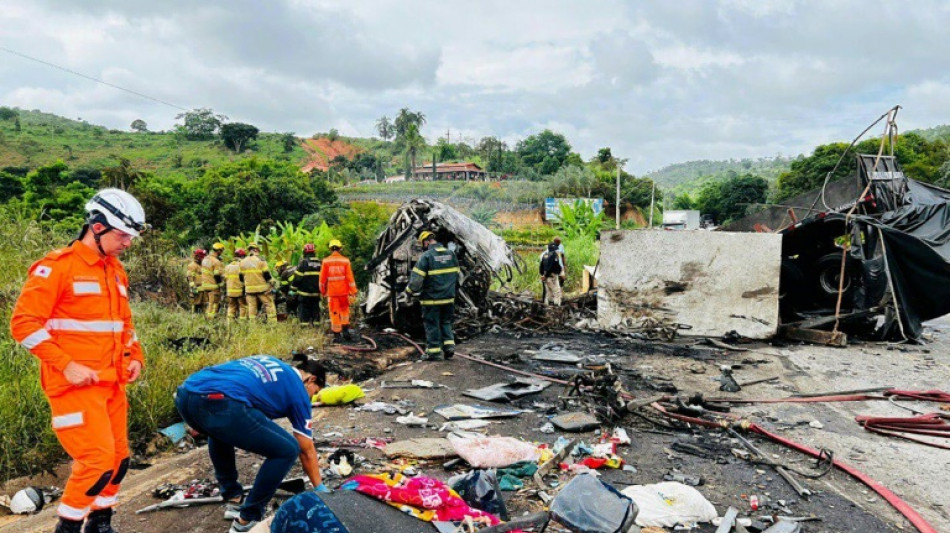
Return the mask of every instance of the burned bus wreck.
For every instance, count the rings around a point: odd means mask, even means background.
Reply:
[[[434,232],[439,241],[455,251],[459,260],[461,271],[456,303],[461,312],[484,312],[489,308],[488,295],[492,281],[496,279],[502,283],[510,282],[515,272],[524,269],[517,257],[504,240],[480,224],[451,207],[440,202],[424,199],[414,199],[400,207],[392,216],[387,227],[377,239],[374,257],[365,268],[372,271],[372,278],[368,288],[365,313],[369,320],[377,324],[390,324],[404,331],[421,330],[421,313],[419,305],[406,297],[405,292],[412,268],[424,251],[416,238],[422,230]]]

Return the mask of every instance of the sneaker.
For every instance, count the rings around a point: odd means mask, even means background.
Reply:
[[[247,533],[257,525],[260,521],[254,520],[250,521],[242,525],[238,519],[235,519],[232,523],[228,533]]]
[[[229,502],[225,504],[224,515],[223,515],[225,520],[237,520],[240,516],[240,510],[242,504],[238,503]]]

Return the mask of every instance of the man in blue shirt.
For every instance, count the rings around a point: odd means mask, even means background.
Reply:
[[[178,410],[187,424],[209,437],[208,450],[224,500],[236,505],[243,496],[243,488],[239,482],[235,459],[235,447],[266,457],[251,489],[241,507],[233,506],[226,510],[225,516],[234,519],[229,533],[245,533],[262,520],[265,508],[298,457],[314,487],[322,488],[318,459],[312,438],[312,397],[325,385],[326,372],[320,363],[308,359],[303,355],[295,356],[296,366],[291,366],[272,356],[258,355],[205,368],[191,375],[178,389],[175,402]],[[292,426],[293,436],[280,428],[272,419],[288,418]]]

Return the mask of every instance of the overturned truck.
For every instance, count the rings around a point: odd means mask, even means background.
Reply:
[[[780,287],[781,322],[787,327],[812,328],[833,328],[865,338],[920,341],[923,322],[950,313],[950,191],[906,177],[894,156],[858,154],[856,176],[828,183],[823,187],[787,201],[784,207],[773,207],[740,220],[724,228],[728,231],[775,231],[783,236]]]
[[[366,265],[366,269],[372,271],[365,307],[366,318],[375,324],[388,324],[405,331],[415,331],[421,328],[421,311],[418,305],[407,300],[404,294],[413,267],[424,251],[416,238],[424,229],[433,232],[439,241],[455,251],[459,260],[461,272],[455,305],[461,310],[475,313],[487,311],[489,304],[488,297],[493,278],[504,284],[511,281],[515,272],[523,269],[517,257],[505,241],[482,225],[442,202],[425,199],[415,199],[401,206],[392,216],[387,227],[378,237],[373,259]]]

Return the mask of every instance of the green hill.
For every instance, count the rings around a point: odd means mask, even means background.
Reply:
[[[942,125],[924,129],[910,130],[909,132],[916,133],[925,139],[932,142],[937,140],[950,141],[950,125]]]
[[[658,170],[647,173],[643,177],[652,179],[663,189],[678,194],[687,193],[692,194],[697,192],[708,182],[724,179],[732,175],[754,174],[762,177],[771,183],[775,183],[780,174],[788,170],[793,158],[778,157],[764,157],[756,159],[705,160],[691,161],[669,165]]]
[[[220,140],[188,141],[175,132],[137,132],[112,130],[80,120],[73,120],[35,110],[19,110],[20,132],[14,119],[0,120],[0,167],[35,167],[62,160],[71,168],[102,168],[116,165],[120,157],[130,160],[134,168],[152,172],[160,177],[169,174],[194,174],[207,167],[253,155],[303,163],[309,156],[297,142],[291,152],[284,152],[283,135],[275,133],[261,133],[244,154],[237,154],[226,148]]]

